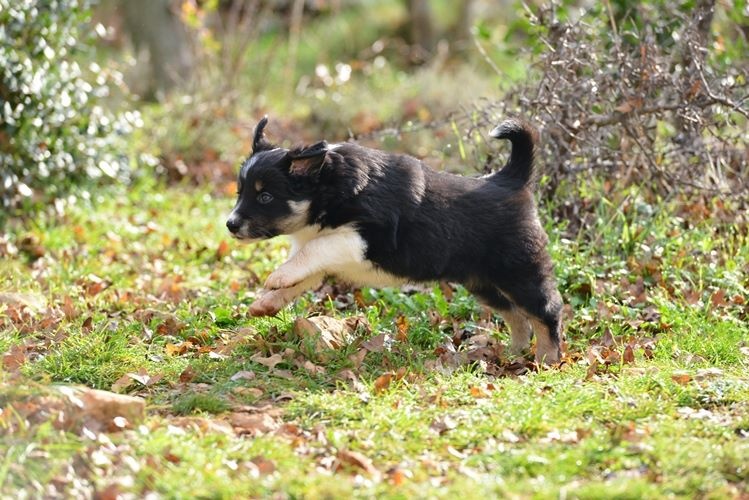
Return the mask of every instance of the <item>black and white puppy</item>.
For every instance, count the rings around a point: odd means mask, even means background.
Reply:
[[[256,241],[282,234],[291,235],[291,257],[266,279],[265,292],[250,306],[252,315],[272,315],[305,291],[318,287],[327,274],[358,285],[385,286],[436,280],[460,282],[485,303],[498,311],[510,328],[513,353],[527,349],[533,332],[537,336],[536,359],[547,364],[559,362],[562,300],[556,286],[545,233],[538,219],[531,187],[534,153],[537,135],[533,128],[520,120],[506,120],[491,132],[492,137],[509,139],[513,145],[509,161],[499,172],[478,179],[435,171],[416,158],[362,147],[353,143],[329,144],[323,141],[310,146],[287,149],[276,147],[264,138],[267,116],[255,128],[252,154],[242,165],[238,180],[239,198],[226,224],[233,237],[245,241]]]

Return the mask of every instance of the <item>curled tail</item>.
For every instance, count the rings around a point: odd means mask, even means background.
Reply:
[[[533,175],[533,166],[535,151],[535,147],[538,137],[536,129],[524,121],[516,119],[508,119],[499,124],[489,135],[495,138],[508,139],[512,145],[510,158],[506,165],[492,177],[499,179],[512,180],[519,183],[523,186],[527,185],[531,180]]]

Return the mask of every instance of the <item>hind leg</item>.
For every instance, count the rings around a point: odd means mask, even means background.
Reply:
[[[562,301],[561,297],[552,278],[541,277],[537,280],[529,280],[511,287],[502,287],[502,293],[508,296],[517,307],[522,310],[529,319],[537,339],[536,348],[536,359],[539,363],[554,364],[559,362],[561,355],[560,345],[561,339],[561,325]]]
[[[487,285],[474,286],[470,289],[483,303],[491,307],[499,313],[510,330],[511,340],[510,352],[515,355],[519,355],[529,348],[532,331],[528,318],[509,300],[495,287],[487,284]]]

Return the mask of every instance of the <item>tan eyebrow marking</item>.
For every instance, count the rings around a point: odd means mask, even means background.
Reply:
[[[256,180],[255,183],[255,188],[257,192],[260,192],[262,190],[263,186],[263,184],[261,180]]]

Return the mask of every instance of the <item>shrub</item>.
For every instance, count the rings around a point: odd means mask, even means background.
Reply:
[[[72,186],[86,180],[105,178],[120,178],[126,175],[128,165],[123,138],[140,119],[136,112],[117,116],[108,111],[104,103],[110,94],[110,83],[119,76],[91,62],[85,70],[79,62],[81,54],[91,60],[90,6],[88,0],[0,0],[0,166],[0,204],[5,214],[39,206],[63,195]]]
[[[677,190],[747,196],[749,126],[748,96],[749,60],[745,59],[746,41],[740,35],[742,26],[733,20],[741,7],[725,7],[728,11],[712,10],[724,8],[709,0],[672,2],[657,0],[642,3],[619,0],[610,11],[604,2],[579,12],[567,3],[549,3],[531,13],[525,29],[527,50],[536,54],[528,82],[514,87],[501,101],[478,106],[474,123],[486,130],[500,117],[516,114],[528,117],[542,129],[543,141],[540,163],[546,166],[548,196],[564,178],[597,175],[625,185],[635,183],[664,194]]]

